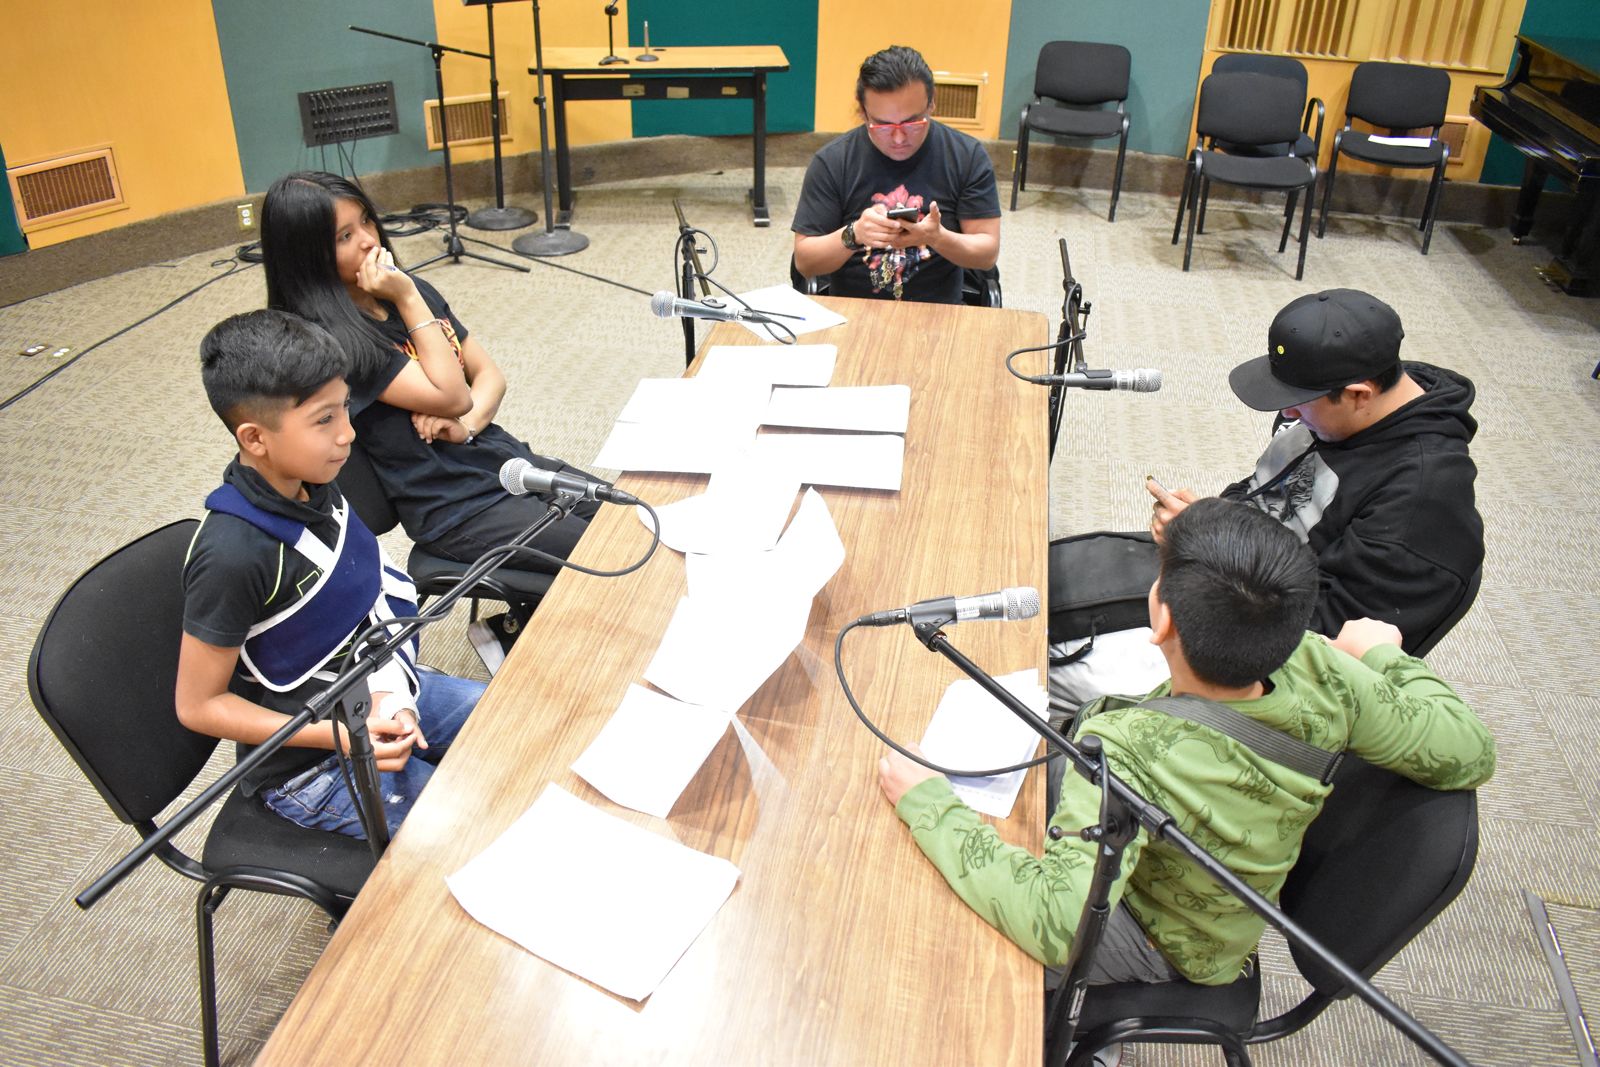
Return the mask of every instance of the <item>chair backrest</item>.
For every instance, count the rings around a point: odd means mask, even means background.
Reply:
[[[1358,118],[1380,129],[1406,130],[1441,126],[1445,119],[1450,88],[1450,75],[1443,69],[1410,64],[1370,61],[1359,64],[1353,72],[1346,111],[1347,118]]]
[[[1125,101],[1128,96],[1132,55],[1125,46],[1092,42],[1054,41],[1042,46],[1037,64],[1034,91],[1036,96],[1045,97],[1080,106]]]
[[[1470,877],[1477,851],[1477,805],[1474,791],[1436,791],[1347,755],[1321,813],[1307,831],[1299,859],[1289,875],[1279,900],[1284,910],[1356,970],[1369,977],[1393,957],[1457,896]],[[1302,976],[1322,995],[1343,996],[1338,978],[1297,947],[1291,951]]]
[[[1412,647],[1405,649],[1409,654],[1420,658],[1428,654],[1448,632],[1460,622],[1472,607],[1480,590],[1482,575],[1481,563],[1467,581],[1457,602],[1446,616],[1430,632],[1418,639]]]
[[[40,628],[28,665],[29,693],[37,710],[118,818],[131,825],[148,823],[181,794],[205,766],[219,741],[183,728],[176,715],[174,696],[183,611],[182,567],[198,523],[191,519],[164,526],[121,548],[92,567],[63,594]]]
[[[1264,54],[1242,53],[1223,53],[1213,62],[1212,73],[1255,73],[1292,80],[1298,85],[1303,96],[1308,90],[1308,73],[1303,63],[1294,57]]]
[[[1225,72],[1208,75],[1201,84],[1197,124],[1198,136],[1244,146],[1292,143],[1299,137],[1301,116],[1305,106],[1305,91],[1291,81],[1280,77],[1248,72]]]
[[[381,535],[395,528],[399,523],[398,513],[384,491],[369,457],[360,446],[359,440],[353,443],[347,460],[336,479],[336,484],[366,526],[376,535]]]

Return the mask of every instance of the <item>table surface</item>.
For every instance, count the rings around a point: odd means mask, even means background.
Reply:
[[[875,776],[882,745],[856,721],[834,676],[833,642],[840,627],[863,613],[937,596],[977,594],[1019,584],[1047,588],[1046,391],[1006,374],[1004,353],[1048,340],[1045,317],[1031,312],[821,298],[851,321],[801,340],[839,345],[833,385],[909,384],[913,391],[900,492],[821,488],[847,549],[846,562],[816,599],[803,643],[739,713],[761,755],[751,760],[730,730],[664,822],[614,805],[568,769],[642,674],[685,584],[683,557],[663,547],[638,573],[612,580],[563,571],[266,1045],[258,1064],[374,1063],[1037,1064],[1042,1054],[1041,967],[966,908],[922,855],[882,795]],[[443,880],[496,839],[553,782],[601,809],[733,863],[743,872],[733,894],[651,997],[635,1004],[559,969],[468,918]],[[871,716],[895,738],[917,741],[956,669],[901,626],[853,631],[843,657],[853,689]],[[994,675],[1046,664],[1044,616],[1025,622],[954,626],[951,640]],[[617,567],[639,557],[649,537],[630,509],[602,508],[573,558],[590,566]],[[1002,835],[1037,849],[1042,828],[1043,773],[1034,769]],[[703,476],[627,476],[618,484],[660,505],[701,490]],[[760,343],[739,325],[718,324],[707,343]],[[1029,374],[1043,369],[1044,355],[1018,360]],[[648,894],[651,871],[629,874]]]
[[[657,62],[639,63],[635,57],[643,53],[643,44],[618,47],[616,54],[630,63],[602,66],[598,62],[608,54],[605,48],[568,46],[545,48],[542,53],[545,73],[587,73],[619,75],[730,71],[784,71],[789,69],[789,63],[781,47],[773,45],[709,46],[668,46],[652,49]]]

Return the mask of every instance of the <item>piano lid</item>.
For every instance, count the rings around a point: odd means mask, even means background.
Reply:
[[[1578,133],[1594,142],[1600,142],[1600,40],[1578,38],[1519,35],[1519,40],[1527,46],[1529,55],[1526,72],[1516,84],[1508,86],[1514,95],[1545,105]]]

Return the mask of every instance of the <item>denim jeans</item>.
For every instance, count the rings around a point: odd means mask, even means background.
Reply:
[[[415,749],[403,769],[379,774],[389,832],[396,832],[483,692],[485,683],[421,669],[418,708],[421,718],[420,727],[429,747]],[[277,787],[263,791],[263,799],[269,809],[296,824],[365,839],[353,796],[349,794],[335,756],[330,757]]]

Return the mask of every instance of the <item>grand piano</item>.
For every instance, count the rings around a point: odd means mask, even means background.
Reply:
[[[1532,229],[1535,208],[1547,177],[1554,177],[1577,194],[1556,258],[1542,273],[1570,295],[1589,295],[1600,292],[1600,40],[1518,35],[1516,61],[1509,79],[1501,85],[1475,89],[1470,113],[1526,156],[1523,184],[1510,230],[1518,244]]]

